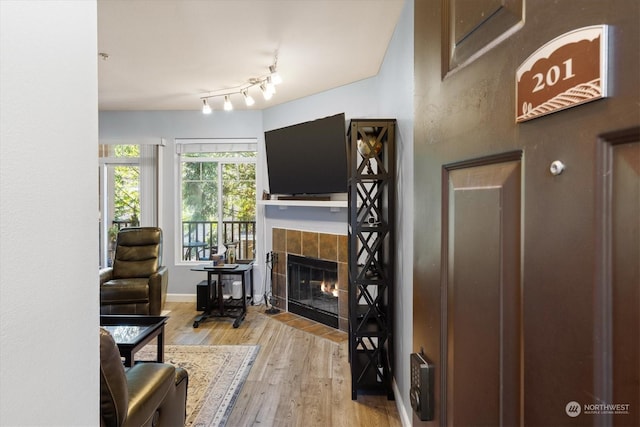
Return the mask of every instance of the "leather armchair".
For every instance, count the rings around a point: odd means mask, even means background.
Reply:
[[[132,426],[139,427],[184,426],[186,415],[186,404],[188,381],[188,374],[186,370],[163,363],[146,362],[137,364],[125,372],[116,343],[108,331],[100,327],[100,427],[125,427]]]
[[[101,314],[127,314],[160,315],[166,299],[168,283],[168,270],[166,266],[162,266],[162,230],[157,227],[131,227],[121,229],[117,236],[113,267],[105,268],[99,271]]]

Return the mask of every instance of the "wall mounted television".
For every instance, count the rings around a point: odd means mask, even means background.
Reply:
[[[344,113],[319,119],[265,132],[265,143],[270,194],[275,195],[302,196],[309,195],[316,196],[347,192],[347,186],[348,174],[345,117]]]

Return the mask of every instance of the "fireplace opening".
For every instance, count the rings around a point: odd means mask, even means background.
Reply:
[[[329,261],[289,254],[287,258],[287,271],[288,291],[287,295],[289,311],[338,329],[338,300],[339,288],[337,263]]]

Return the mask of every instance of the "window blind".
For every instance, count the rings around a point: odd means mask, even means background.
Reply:
[[[227,138],[223,139],[175,139],[176,154],[199,153],[232,152],[244,152],[257,151],[257,138]]]

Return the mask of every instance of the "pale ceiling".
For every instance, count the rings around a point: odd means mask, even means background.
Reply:
[[[199,110],[202,105],[200,97],[208,93],[219,93],[244,84],[250,79],[267,75],[276,53],[278,57],[278,70],[284,81],[270,101],[264,101],[257,87],[249,91],[257,102],[251,109],[261,109],[375,76],[378,72],[405,0],[98,0],[98,52],[109,54],[108,60],[99,59],[99,110]],[[232,100],[236,109],[246,108],[240,95],[234,95]],[[222,98],[210,99],[214,111],[222,108]]]

